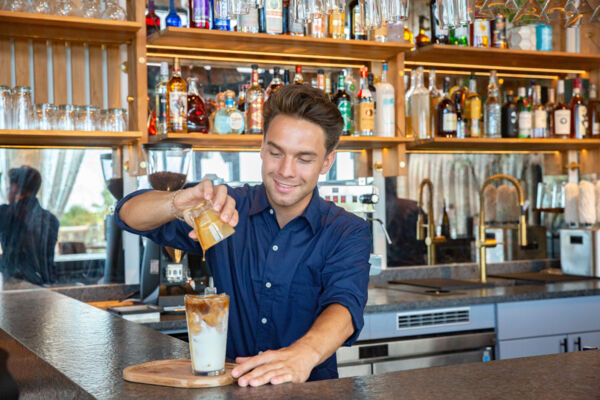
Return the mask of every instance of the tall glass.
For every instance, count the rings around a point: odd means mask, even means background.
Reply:
[[[123,132],[127,130],[127,118],[125,109],[117,108],[112,108],[108,110],[108,117],[106,126],[106,130],[116,132]]]
[[[95,131],[99,130],[100,115],[98,107],[90,106],[84,106],[80,108],[78,120],[77,129],[83,131]]]
[[[0,129],[10,129],[12,126],[12,100],[11,89],[7,86],[0,86]]]
[[[229,308],[229,296],[224,293],[216,295],[185,295],[186,314],[192,369],[194,375],[207,376],[215,376],[225,373],[225,364]]]
[[[70,105],[61,105],[58,107],[57,128],[60,130],[75,130],[75,124],[76,120],[75,107],[69,104]]]
[[[32,99],[32,91],[30,87],[22,86],[14,87],[13,102],[13,129],[32,129],[32,122],[34,119]]]
[[[56,106],[52,104],[42,104],[38,110],[38,128],[41,130],[53,130],[57,128],[56,126],[58,110]]]

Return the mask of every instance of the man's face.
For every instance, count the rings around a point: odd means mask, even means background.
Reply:
[[[18,201],[19,193],[20,195],[19,190],[17,184],[9,184],[8,197],[9,204],[13,204],[17,202]]]
[[[327,172],[335,160],[335,151],[326,155],[325,142],[325,133],[321,127],[309,121],[285,115],[278,115],[272,121],[267,131],[261,148],[262,168],[262,176],[268,197],[274,207],[300,207],[299,213],[307,206],[318,180],[319,175]]]

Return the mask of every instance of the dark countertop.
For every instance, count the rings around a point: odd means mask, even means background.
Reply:
[[[344,399],[422,399],[536,398],[587,399],[598,398],[600,391],[600,350],[531,358],[499,361],[398,372],[374,376],[299,384],[288,384],[255,388],[241,388],[234,385],[220,388],[206,389],[179,389],[125,382],[122,378],[122,369],[127,366],[153,360],[189,357],[188,345],[184,342],[157,332],[147,327],[127,321],[73,299],[52,291],[0,292],[0,344],[10,352],[9,368],[19,384],[24,398],[41,398],[156,399],[166,398],[197,399]],[[27,358],[29,364],[16,365],[15,361]]]

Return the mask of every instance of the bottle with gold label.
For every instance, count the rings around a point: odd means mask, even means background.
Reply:
[[[374,100],[368,85],[368,71],[367,67],[362,67],[360,72],[361,80],[361,85],[357,97],[357,103],[356,124],[355,135],[370,136],[374,136]]]
[[[468,135],[470,137],[482,137],[482,126],[481,121],[482,117],[481,102],[481,97],[477,92],[476,81],[474,73],[471,73],[471,78],[469,82],[469,92],[466,100],[465,111],[467,123]]]
[[[345,23],[345,14],[343,11],[335,10],[329,16],[329,36],[334,39],[344,39],[345,37],[344,29]]]
[[[259,83],[258,65],[252,65],[251,84],[250,88],[246,91],[246,105],[247,123],[246,132],[249,134],[262,134],[263,130],[262,126],[263,118],[263,112],[264,92]]]
[[[173,70],[173,74],[167,85],[167,128],[169,133],[187,133],[187,85],[185,81],[181,76],[179,59],[175,57]]]

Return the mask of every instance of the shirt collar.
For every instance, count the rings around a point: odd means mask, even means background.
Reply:
[[[320,201],[319,193],[317,186],[313,191],[312,197],[307,207],[300,216],[307,220],[314,235],[321,226]],[[260,213],[271,207],[266,194],[266,190],[264,184],[260,184],[254,195],[250,206],[249,213],[250,216]]]

